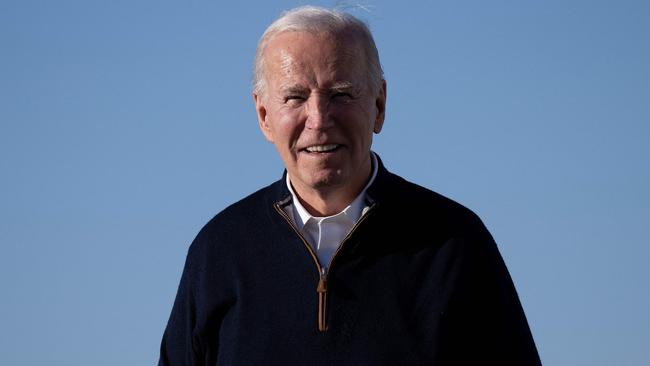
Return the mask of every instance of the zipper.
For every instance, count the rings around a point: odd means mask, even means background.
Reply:
[[[317,288],[318,300],[318,330],[324,333],[327,329],[326,316],[327,294],[327,268],[321,266],[319,280]]]
[[[326,316],[327,312],[327,284],[329,269],[332,265],[338,253],[339,253],[343,246],[364,220],[368,217],[370,212],[376,205],[374,202],[361,217],[342,241],[332,256],[329,263],[329,267],[322,267],[314,250],[304,237],[295,226],[292,221],[280,206],[279,203],[275,203],[274,206],[275,210],[281,215],[298,236],[311,256],[316,266],[319,275],[319,279],[316,290],[318,298],[318,330],[324,333],[327,329],[327,320]]]

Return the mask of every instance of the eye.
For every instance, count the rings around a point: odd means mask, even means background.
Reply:
[[[335,101],[340,101],[345,102],[350,101],[354,98],[353,97],[350,93],[346,92],[334,92],[331,96],[331,98]]]
[[[284,98],[284,102],[287,103],[291,103],[293,104],[300,103],[306,99],[301,95],[289,95]]]

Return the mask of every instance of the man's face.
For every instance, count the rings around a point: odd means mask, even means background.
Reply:
[[[383,123],[386,91],[384,82],[379,90],[372,90],[365,69],[365,56],[363,51],[352,37],[315,34],[304,32],[286,32],[275,36],[268,44],[264,55],[266,88],[262,95],[254,95],[260,127],[266,138],[274,144],[287,170],[293,186],[298,192],[313,191],[339,191],[346,194],[357,194],[369,176],[371,166],[369,153],[372,141],[372,134],[380,132]]]

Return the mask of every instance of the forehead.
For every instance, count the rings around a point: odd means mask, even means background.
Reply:
[[[345,81],[352,82],[363,77],[363,67],[364,53],[359,41],[349,34],[338,34],[334,35],[325,33],[295,32],[289,31],[277,35],[268,43],[264,57],[265,69],[265,76],[269,82],[314,82],[320,84],[324,82],[338,82]]]

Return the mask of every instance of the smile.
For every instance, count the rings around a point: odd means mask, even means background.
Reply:
[[[339,148],[342,145],[336,144],[326,144],[322,145],[315,145],[307,147],[304,150],[310,153],[324,153],[331,152]]]

